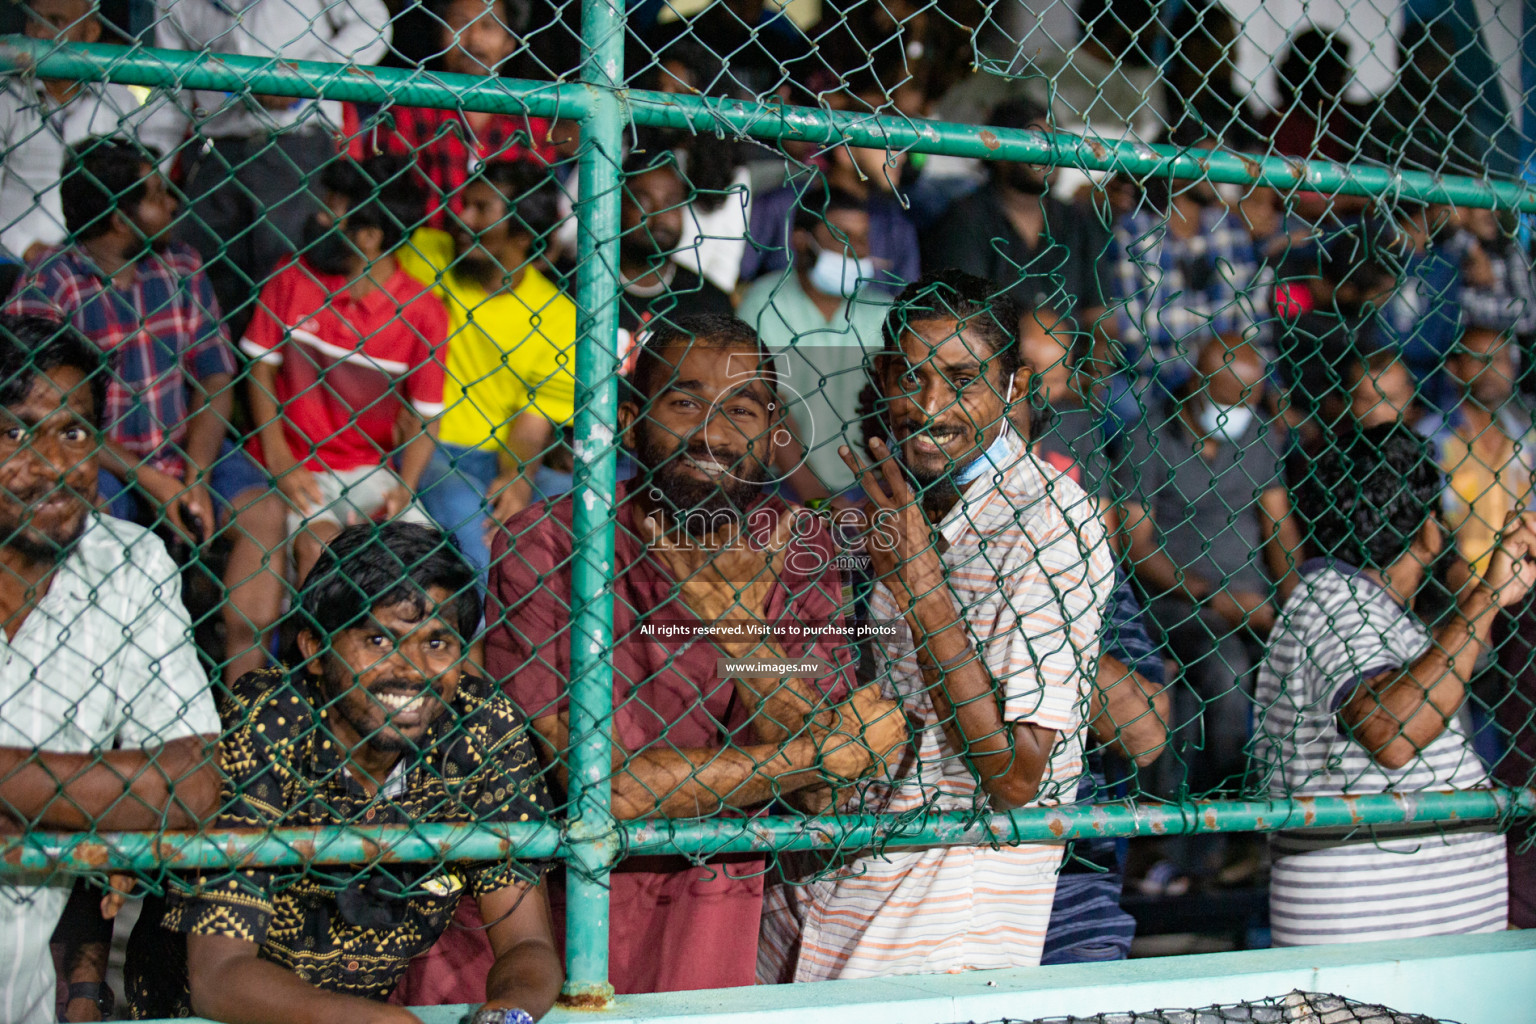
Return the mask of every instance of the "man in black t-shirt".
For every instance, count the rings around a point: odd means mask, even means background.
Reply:
[[[920,240],[924,271],[955,267],[989,280],[1025,308],[1048,306],[1076,319],[1081,328],[1089,328],[1104,311],[1113,266],[1105,257],[1111,235],[1090,208],[1078,209],[1050,196],[1045,167],[1020,163],[988,161],[989,183],[952,204]],[[1028,100],[1012,100],[995,108],[988,123],[1007,128],[1043,130],[1047,127],[1044,110]]]
[[[621,208],[620,273],[623,286],[619,306],[619,353],[625,369],[647,324],[655,318],[673,319],[688,314],[733,315],[731,299],[716,286],[671,258],[678,248],[689,198],[687,184],[673,161],[672,151],[635,151],[625,165],[625,186]]]

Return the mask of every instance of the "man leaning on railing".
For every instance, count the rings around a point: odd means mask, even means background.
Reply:
[[[244,829],[353,827],[527,822],[547,815],[548,798],[523,717],[484,680],[464,672],[464,651],[480,612],[474,573],[443,533],[416,523],[348,527],[324,551],[299,592],[298,668],[253,671],[234,684],[223,710],[229,731],[220,740],[220,761],[227,775],[216,827]],[[171,882],[165,902],[149,901],[131,938],[125,977],[135,1019],[196,1015],[233,1024],[274,1024],[342,1020],[371,1024],[415,1024],[407,1009],[385,1004],[412,958],[430,948],[450,923],[461,900],[475,900],[493,956],[475,981],[476,1024],[528,1024],[551,1007],[563,976],[553,943],[540,863],[519,859],[514,852],[494,861],[312,866],[296,879],[287,868],[203,869],[191,884]]]
[[[698,314],[655,329],[640,351],[619,416],[622,438],[642,473],[616,495],[613,670],[613,813],[620,818],[718,816],[782,798],[814,811],[830,802],[830,791],[879,769],[904,745],[906,719],[872,687],[853,692],[852,645],[837,630],[844,624],[841,574],[827,527],[805,509],[789,505],[765,488],[772,444],[783,443],[783,401],[772,359],[750,327],[735,318]],[[657,856],[623,860],[611,877],[610,979],[619,993],[710,988],[753,983],[765,864],[759,855],[690,860]],[[568,708],[573,501],[530,507],[513,520],[492,554],[486,666],[532,719],[563,782],[571,742]]]
[[[1444,483],[1426,441],[1399,424],[1349,434],[1316,457],[1296,491],[1296,508],[1310,525],[1308,544],[1314,556],[1299,567],[1301,580],[1286,602],[1258,677],[1256,699],[1261,710],[1253,757],[1272,797],[1466,790],[1489,782],[1459,715],[1479,652],[1488,645],[1497,611],[1523,601],[1536,578],[1536,515],[1511,515],[1494,541],[1485,573],[1459,591],[1455,612],[1431,633],[1412,609],[1414,595],[1447,541],[1436,510]],[[1272,835],[1271,927],[1276,945],[1356,942],[1502,930],[1507,926],[1506,846],[1494,825],[1441,825],[1281,831]],[[1451,577],[1466,580],[1471,571],[1463,564]]]
[[[1109,548],[1094,505],[1078,485],[1040,463],[1009,421],[1010,406],[1030,393],[1030,373],[1020,354],[1017,307],[984,280],[955,270],[927,276],[900,294],[885,324],[885,344],[873,372],[885,410],[869,448],[880,464],[869,470],[845,447],[845,457],[870,499],[874,529],[865,544],[880,582],[871,601],[871,619],[899,625],[898,639],[874,650],[881,681],[918,723],[916,764],[865,805],[893,813],[1001,811],[1074,800],[1083,767],[1083,714],[1098,675],[1101,619],[1116,582]],[[957,846],[851,855],[829,875],[773,887],[764,911],[759,980],[783,982],[1030,966],[1039,964],[1062,856],[1061,844],[1026,843],[996,848]]]
[[[179,572],[159,540],[142,528],[94,512],[106,377],[102,354],[74,330],[45,320],[0,315],[0,628],[0,701],[7,710],[0,722],[0,830],[128,830],[195,827],[212,811],[220,781],[209,747],[220,727],[180,597]],[[69,897],[69,886],[6,886],[0,897],[0,960],[9,966],[0,992],[0,1021],[43,1024],[56,1018],[55,972],[47,943]]]

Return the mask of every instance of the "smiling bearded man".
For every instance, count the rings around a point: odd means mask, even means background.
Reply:
[[[783,420],[779,377],[754,330],[734,317],[692,315],[654,326],[641,345],[619,412],[620,439],[642,469],[611,498],[617,526],[611,576],[614,599],[612,732],[615,740],[612,808],[617,819],[730,817],[780,797],[810,809],[826,805],[833,787],[880,770],[906,738],[905,721],[893,704],[856,685],[851,646],[843,636],[842,583],[829,528],[766,491],[767,466]],[[752,984],[766,864],[760,856],[713,856],[705,862],[662,856],[625,859],[611,874],[610,981],[619,994],[716,988]],[[487,606],[486,666],[540,734],[553,777],[564,784],[568,765],[574,498],[520,512],[494,550]],[[799,625],[828,627],[822,632],[786,632]]]
[[[371,826],[525,821],[548,814],[549,803],[522,717],[483,681],[462,672],[464,634],[480,619],[473,572],[443,533],[419,525],[396,522],[346,528],[323,552],[300,591],[299,670],[251,672],[232,687],[218,759],[228,775],[215,828]],[[465,896],[475,898],[495,960],[478,979],[476,1024],[526,1024],[549,1009],[562,981],[539,864],[504,858],[496,862],[319,867],[296,880],[272,869],[207,873],[192,889],[173,887],[164,917],[146,909],[128,950],[130,999],[137,1019],[196,1015],[220,1021],[281,1022],[315,1019],[413,1022],[417,1018],[402,1008],[384,1005],[412,958],[431,949]]]

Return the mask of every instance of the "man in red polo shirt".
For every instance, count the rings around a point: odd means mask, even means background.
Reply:
[[[421,215],[421,201],[398,158],[378,157],[359,163],[344,160],[328,166],[322,181],[329,213],[316,215],[307,228],[304,254],[280,270],[265,287],[240,347],[253,358],[251,399],[257,452],[291,505],[288,522],[300,578],[307,574],[323,546],[347,524],[371,518],[427,519],[415,504],[415,490],[433,450],[435,421],[443,410],[444,356],[449,319],[439,299],[399,267],[393,254]]]
[[[783,424],[773,364],[750,327],[732,316],[678,316],[650,334],[629,379],[635,400],[620,406],[625,443],[641,467],[641,478],[618,489],[614,587],[613,812],[620,818],[733,816],[780,797],[807,811],[827,806],[834,786],[879,771],[905,746],[906,718],[872,686],[855,692],[852,641],[834,631],[843,626],[841,573],[830,532],[817,517],[764,491],[769,440]],[[611,876],[610,981],[621,994],[753,985],[766,865],[761,857],[745,854],[692,865],[681,857],[649,856],[621,861]],[[541,735],[552,781],[566,782],[573,504],[570,497],[520,512],[493,547],[487,608],[486,666]],[[450,984],[454,976],[483,983],[486,951],[475,952],[474,923],[462,917],[431,954],[432,967],[412,971],[410,1005],[466,1000]],[[724,658],[816,662],[813,672],[738,677],[724,671]],[[702,626],[751,623],[774,630],[767,644],[699,636]],[[562,931],[563,882],[552,881],[557,931]]]
[[[547,164],[557,158],[549,120],[521,115],[432,108],[388,106],[366,119],[355,105],[346,106],[344,130],[350,139],[350,152],[356,159],[383,152],[407,157],[414,164],[427,189],[427,209],[432,227],[442,227],[442,207],[456,211],[461,208],[460,193],[470,176],[488,163],[525,159]],[[442,71],[473,76],[496,76],[520,45],[514,31],[522,26],[509,19],[507,0],[441,0],[430,7],[441,28],[439,46]],[[526,18],[526,3],[518,2],[513,6]]]

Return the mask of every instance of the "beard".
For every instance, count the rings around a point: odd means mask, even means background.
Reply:
[[[621,259],[632,264],[659,267],[676,248],[679,240],[677,236],[666,230],[657,233],[643,226],[623,235],[620,240]]]
[[[456,258],[451,270],[452,276],[459,280],[476,286],[485,291],[490,291],[501,284],[504,276],[503,269],[500,264],[485,255],[478,248],[471,248]]]
[[[918,503],[930,521],[938,521],[960,501],[961,493],[953,478],[953,473],[947,469],[932,472],[912,467],[903,462],[902,466],[904,471],[918,488]]]
[[[1026,195],[1043,196],[1050,190],[1044,171],[1030,165],[1014,164],[1003,170],[1003,180],[1006,186]]]
[[[28,511],[48,498],[49,494],[18,496],[6,502],[6,510],[0,513],[0,545],[20,554],[31,563],[40,564],[61,561],[85,531],[87,520],[87,503],[77,497],[76,513],[53,528],[40,526]],[[11,513],[18,506],[24,510],[20,516]]]
[[[345,275],[352,269],[355,251],[339,227],[323,222],[318,215],[312,215],[305,223],[302,242],[302,258],[318,272],[328,275]]]
[[[363,711],[354,708],[347,698],[350,691],[359,687],[350,669],[332,652],[323,656],[321,688],[326,706],[350,726],[357,735],[363,738],[364,746],[377,753],[399,753],[417,750],[417,744],[403,733],[387,724],[380,727],[369,721]],[[409,681],[391,678],[377,682],[363,692],[367,694],[391,688],[406,689],[417,688]],[[369,702],[371,698],[364,695],[362,701]],[[422,685],[421,690],[431,689]]]
[[[767,470],[759,461],[745,454],[727,460],[724,453],[714,453],[702,441],[670,450],[646,428],[633,455],[644,471],[643,479],[648,481],[652,495],[658,498],[668,514],[681,522],[686,532],[696,537],[711,533],[716,524],[739,524],[742,514],[762,497]],[[701,461],[729,462],[730,472],[716,479],[702,479],[685,472],[684,459],[689,457]]]

